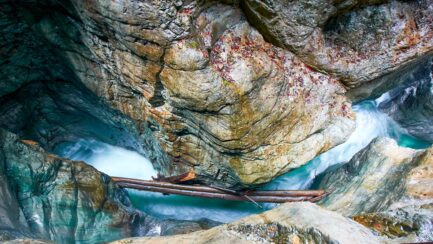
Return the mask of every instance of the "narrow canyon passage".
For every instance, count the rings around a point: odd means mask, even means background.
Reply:
[[[433,242],[433,0],[428,0],[175,0],[0,0],[0,243],[13,244],[37,240],[66,244],[99,244],[113,241],[117,244],[178,243],[330,243],[353,244]],[[186,184],[201,184],[206,196],[245,200],[249,190],[261,190],[249,196],[259,201],[286,202],[281,204],[241,202],[140,191],[123,187],[135,187],[110,176],[149,180],[156,176],[169,177],[192,172],[195,178]],[[268,190],[308,190],[311,198],[287,196],[287,192],[262,192]],[[197,186],[175,186],[164,183],[167,187],[192,189]]]
[[[397,141],[400,146],[417,149],[423,149],[428,147],[432,144],[411,135],[388,115],[378,110],[380,103],[387,102],[388,93],[386,93],[375,100],[363,101],[353,106],[356,116],[356,128],[347,141],[324,153],[315,158],[305,165],[287,173],[262,186],[263,189],[272,190],[281,190],[288,189],[292,190],[311,189],[314,181],[322,173],[349,161],[355,154],[365,147],[374,139],[378,137],[388,137]],[[128,189],[130,199],[135,207],[151,215],[169,219],[188,220],[195,220],[208,219],[219,222],[228,223],[249,215],[262,212],[273,208],[278,205],[263,203],[261,209],[249,202],[239,202],[171,195],[167,196],[160,193],[144,192]],[[111,176],[125,177],[149,180],[158,173],[146,157],[139,153],[92,139],[83,139],[74,142],[70,142],[58,145],[53,151],[57,154],[66,158],[85,161],[99,170]]]

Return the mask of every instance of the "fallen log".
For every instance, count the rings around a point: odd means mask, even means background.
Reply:
[[[174,189],[159,187],[142,185],[126,183],[118,183],[121,187],[134,189],[146,191],[156,192],[168,194],[173,194],[189,196],[196,197],[200,197],[218,199],[228,200],[235,201],[250,201],[242,196],[235,195],[224,193],[196,192],[198,191],[184,190]],[[252,199],[257,202],[268,202],[279,203],[292,202],[307,201],[311,201],[315,199],[312,197],[294,197],[264,196],[248,196]]]
[[[129,183],[150,186],[160,187],[173,189],[186,190],[205,192],[214,193],[228,193],[223,190],[218,189],[211,187],[198,185],[182,185],[163,182],[158,182],[146,180],[142,180],[129,178],[117,177],[112,177],[112,181],[119,183]],[[302,190],[284,190],[254,191],[249,190],[242,192],[242,191],[236,194],[245,194],[249,196],[279,196],[306,197],[310,196],[311,197],[315,197],[323,195],[327,192],[323,190],[310,190],[306,191]]]
[[[309,201],[314,202],[319,200],[327,193],[322,190],[305,191],[289,190],[257,191],[250,191],[238,192],[227,189],[203,186],[191,185],[182,185],[163,182],[159,182],[127,178],[117,177],[112,177],[112,180],[117,183],[121,187],[147,191],[158,192],[166,194],[174,194],[199,197],[223,199],[227,200],[238,201],[267,202],[281,203],[285,202],[304,201]]]

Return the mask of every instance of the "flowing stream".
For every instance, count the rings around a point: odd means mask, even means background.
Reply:
[[[381,101],[386,100],[387,92],[382,96],[375,100],[368,100],[355,105],[352,108],[356,115],[356,129],[350,136],[347,141],[318,156],[305,165],[289,172],[279,177],[268,184],[263,188],[268,189],[306,189],[310,187],[315,177],[332,166],[347,162],[358,152],[369,144],[374,138],[381,137],[389,137],[395,139],[400,146],[408,147],[416,149],[426,148],[431,145],[408,134],[405,129],[401,127],[385,113],[380,112],[377,108]]]
[[[377,109],[379,103],[387,99],[386,94],[375,100],[364,101],[352,107],[357,116],[355,130],[346,142],[316,157],[305,165],[281,176],[264,186],[265,189],[306,189],[310,187],[316,176],[331,167],[348,161],[359,151],[366,146],[376,137],[385,136],[393,138],[402,146],[417,148],[425,148],[430,145],[407,134],[405,130],[401,127],[388,116]],[[173,195],[164,195],[159,193],[145,192],[134,190],[128,190],[132,202],[135,207],[147,213],[164,218],[187,220],[209,219],[221,222],[229,222],[251,214],[257,213],[275,206],[275,204],[263,204],[261,209],[248,202],[237,202]],[[99,170],[109,175],[142,179],[149,179],[157,174],[150,161],[139,153],[93,140],[82,139],[74,143],[63,143],[55,149],[56,153],[62,156],[76,160],[82,160],[92,165]]]

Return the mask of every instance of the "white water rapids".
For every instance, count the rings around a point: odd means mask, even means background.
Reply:
[[[320,155],[305,165],[281,176],[263,187],[267,189],[305,189],[309,187],[317,175],[323,172],[331,166],[349,161],[353,155],[369,144],[375,137],[384,136],[396,139],[400,145],[417,148],[427,146],[410,136],[395,122],[385,114],[378,111],[377,104],[386,98],[386,94],[375,101],[365,101],[352,107],[357,116],[355,130],[346,142]],[[236,202],[172,195],[164,195],[159,193],[141,192],[134,190],[128,190],[131,200],[135,207],[147,213],[165,218],[188,220],[196,220],[205,218],[221,222],[229,222],[251,214],[263,211],[249,202]],[[82,139],[76,142],[62,145],[55,151],[62,156],[76,160],[82,160],[92,165],[99,170],[109,175],[142,179],[149,179],[157,174],[150,161],[136,152],[113,146],[98,141]],[[274,205],[266,204],[265,209]]]

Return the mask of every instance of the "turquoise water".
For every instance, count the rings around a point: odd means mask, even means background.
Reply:
[[[395,139],[400,146],[418,149],[423,149],[428,147],[432,144],[416,138],[408,134],[406,130],[399,125],[387,115],[381,112],[377,109],[377,105],[382,98],[378,98],[376,101],[372,100],[362,102],[353,106],[352,108],[356,114],[356,128],[347,141],[320,155],[310,161],[305,165],[289,172],[277,178],[263,187],[266,189],[308,189],[314,181],[315,177],[330,167],[347,162],[358,152],[369,144],[374,138],[381,137],[389,137]]]
[[[264,211],[248,202],[241,202],[220,200],[173,195],[164,195],[160,193],[147,192],[128,189],[131,201],[136,208],[155,216],[163,218],[188,220],[209,219],[220,222],[226,222],[252,214]],[[73,143],[65,143],[58,145],[55,149],[55,153],[67,158],[85,161],[99,170],[109,175],[114,176],[142,179],[150,179],[157,174],[150,161],[145,157],[137,152],[114,146],[99,141],[82,139]]]
[[[431,143],[425,141],[414,137],[413,136],[404,134],[405,135],[401,135],[398,141],[398,143],[400,146],[412,148],[417,149],[423,149],[427,148],[431,146]]]
[[[301,167],[283,175],[262,187],[266,189],[308,189],[317,175],[332,167],[350,160],[352,156],[366,146],[376,137],[392,137],[402,146],[420,149],[430,146],[430,144],[411,136],[388,116],[377,109],[377,104],[384,98],[382,97],[375,101],[371,100],[362,102],[353,106],[357,116],[356,121],[356,128],[347,141],[320,155]],[[165,195],[158,193],[146,192],[134,190],[128,190],[132,202],[135,207],[145,212],[158,217],[183,220],[197,220],[205,218],[220,222],[230,222],[248,215],[256,213],[272,208],[276,204],[261,204],[262,209],[249,202],[238,202],[201,198],[173,195]],[[82,140],[57,146],[56,151],[59,155],[73,159],[85,161],[101,171],[109,175],[143,179],[149,179],[157,173],[148,159],[139,153],[93,140]]]
[[[130,195],[130,199],[135,207],[145,212],[162,218],[189,220],[209,219],[220,222],[228,222],[253,214],[259,213],[264,210],[259,208],[253,204],[248,202],[229,201],[214,199],[200,198],[175,195],[165,195],[158,193],[146,192],[134,190],[129,190]]]

